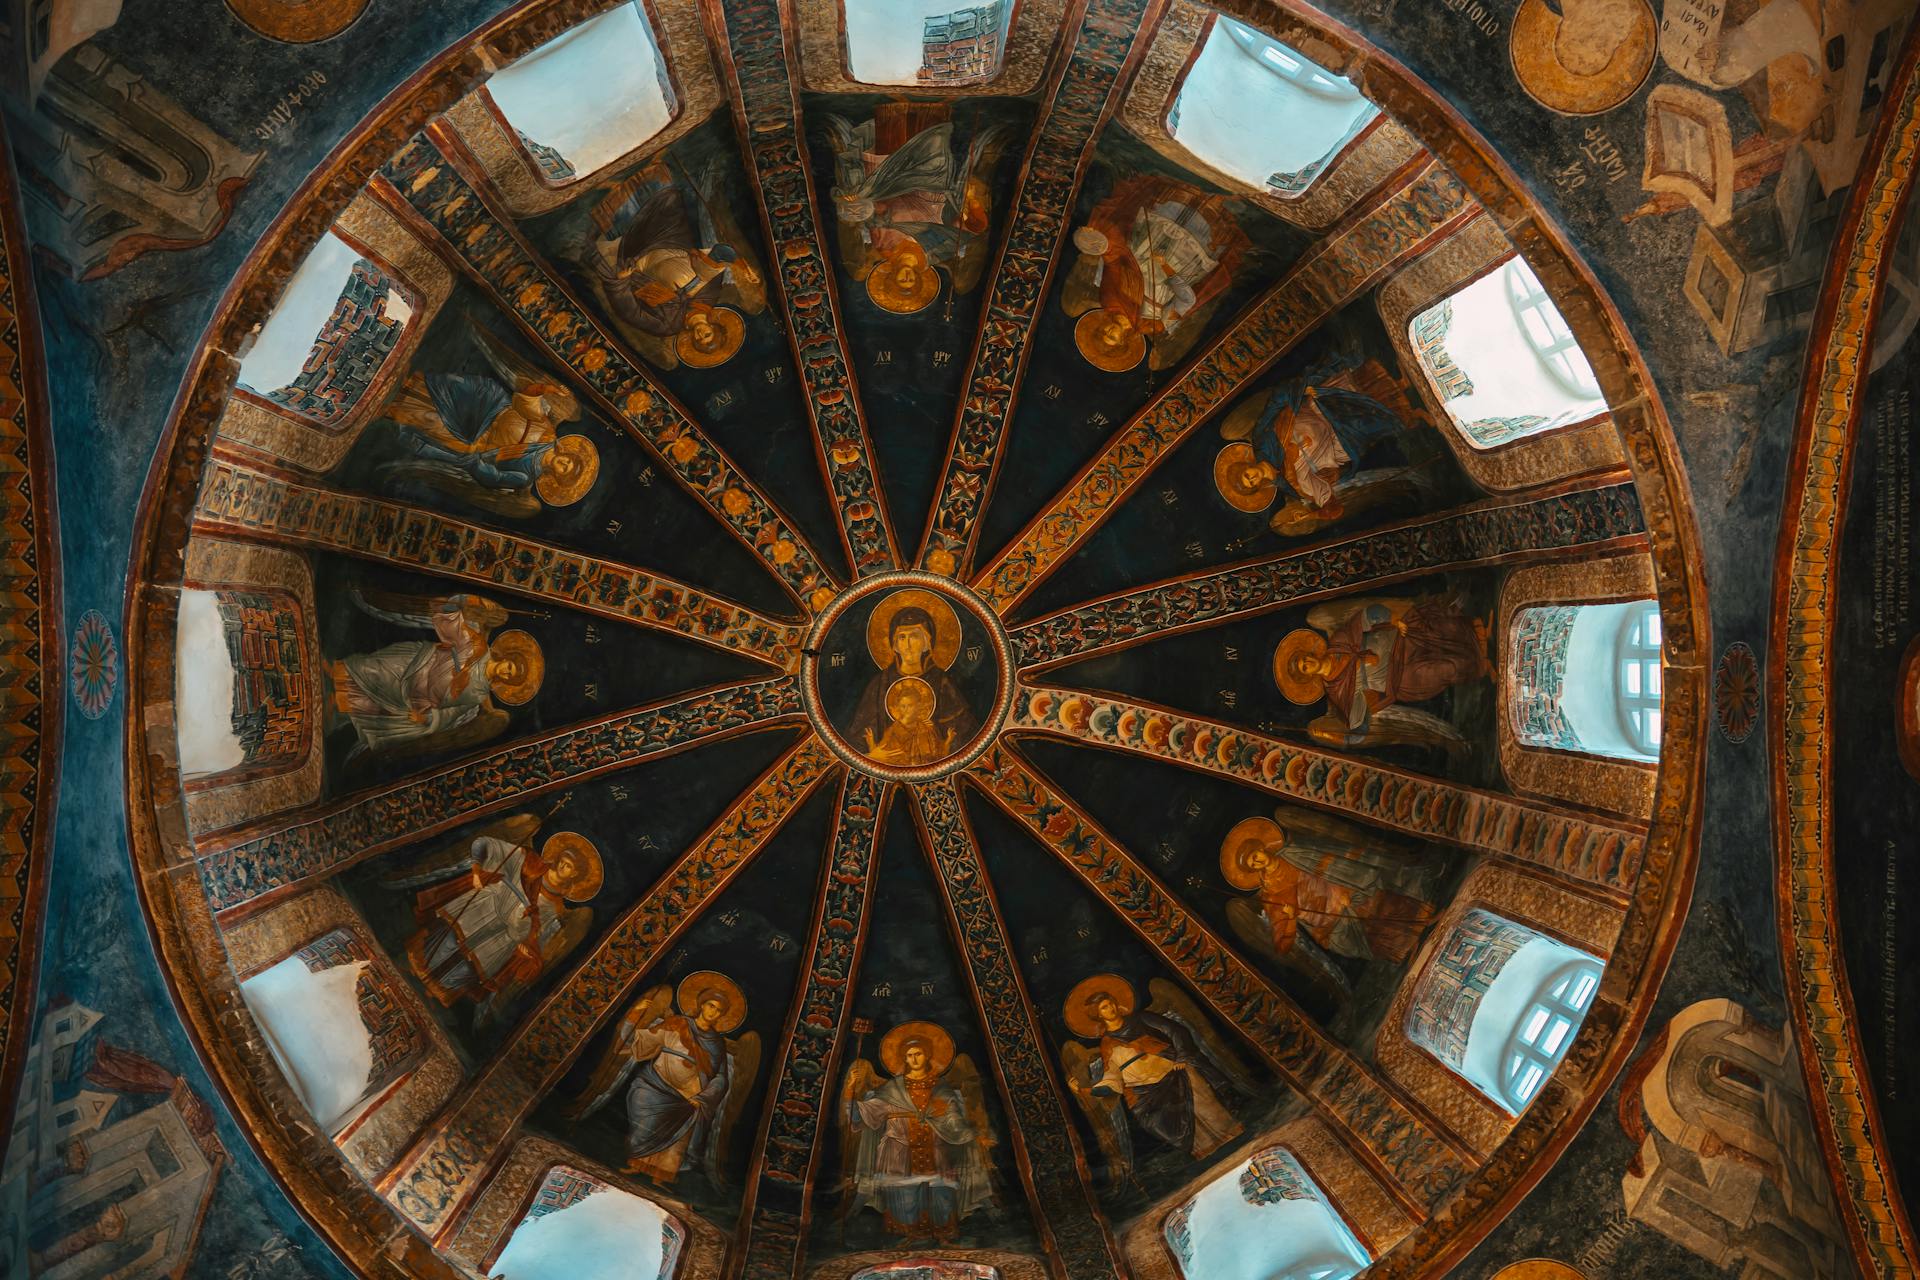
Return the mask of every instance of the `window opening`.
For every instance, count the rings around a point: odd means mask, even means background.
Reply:
[[[1616,668],[1618,683],[1617,701],[1623,725],[1637,747],[1650,756],[1658,756],[1662,734],[1662,631],[1657,602],[1648,601],[1635,604],[1623,624]]]

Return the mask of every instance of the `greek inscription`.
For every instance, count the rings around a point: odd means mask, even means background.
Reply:
[[[1874,647],[1884,649],[1904,642],[1910,611],[1910,567],[1912,536],[1911,489],[1911,395],[1905,388],[1886,396],[1874,409],[1875,454],[1872,592]]]
[[[307,103],[328,82],[324,72],[316,69],[310,71],[279,96],[275,104],[252,129],[253,136],[260,141],[269,140],[286,128]]]

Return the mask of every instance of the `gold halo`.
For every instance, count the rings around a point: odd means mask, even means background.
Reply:
[[[1316,659],[1325,657],[1328,646],[1326,637],[1314,630],[1302,628],[1291,632],[1281,640],[1274,653],[1273,664],[1274,679],[1281,692],[1295,705],[1312,705],[1325,696],[1325,679],[1318,675],[1305,675],[1293,670],[1293,660],[1300,655],[1308,655]]]
[[[489,644],[489,657],[495,659],[513,658],[520,662],[524,674],[513,682],[491,681],[490,688],[494,699],[507,705],[517,706],[526,703],[538,693],[544,678],[544,655],[538,642],[532,635],[522,630],[515,629],[503,632],[493,637]]]
[[[915,242],[903,245],[884,257],[871,268],[866,277],[866,289],[872,301],[886,311],[898,314],[913,314],[931,305],[939,293],[940,281],[924,250]],[[902,292],[894,282],[894,272],[902,265],[913,265],[918,272],[918,282],[912,292]]]
[[[1533,100],[1563,115],[1592,115],[1618,106],[1636,93],[1654,67],[1658,23],[1645,0],[1635,0],[1619,5],[1628,15],[1602,14],[1582,30],[1568,16],[1554,12],[1544,0],[1522,0],[1511,26],[1509,50],[1516,77]],[[1591,70],[1581,71],[1567,65],[1565,54],[1587,52],[1581,45],[1607,44]]]
[[[730,1033],[741,1025],[747,1013],[747,1002],[744,992],[732,979],[716,971],[702,970],[688,975],[682,979],[676,990],[676,1006],[681,1014],[689,1018],[697,1017],[699,1011],[698,1004],[701,994],[709,990],[717,990],[725,997],[727,1006],[726,1013],[715,1025],[715,1031],[722,1035]]]
[[[572,478],[564,482],[551,470],[544,468],[535,483],[536,494],[547,506],[562,507],[579,501],[591,488],[598,476],[601,461],[597,449],[589,438],[581,434],[569,434],[559,437],[551,452],[552,457],[567,456],[576,461],[576,470]]]
[[[710,368],[724,363],[735,355],[744,341],[744,318],[730,307],[695,307],[689,311],[687,324],[675,338],[675,349],[682,363],[695,368]],[[706,315],[720,336],[720,342],[712,350],[703,350],[692,340],[691,321],[698,315]]]
[[[1125,342],[1116,347],[1102,343],[1097,336],[1105,317],[1113,313],[1105,309],[1087,311],[1076,323],[1074,333],[1076,346],[1087,361],[1105,372],[1123,372],[1135,368],[1146,355],[1147,339],[1130,320]]]
[[[1509,1264],[1494,1275],[1492,1280],[1586,1280],[1584,1273],[1569,1265],[1552,1259],[1528,1259]]]
[[[1112,998],[1124,1017],[1132,1013],[1138,1004],[1132,986],[1118,975],[1106,973],[1088,977],[1076,985],[1068,996],[1063,1009],[1063,1017],[1070,1031],[1079,1038],[1100,1040],[1105,1031],[1093,1018],[1087,1006],[1094,997],[1104,994]]]
[[[916,686],[925,691],[930,705],[937,708],[937,698],[930,684],[916,677],[908,676],[895,681],[887,693],[885,699],[885,708],[889,717],[897,723],[905,724],[905,720],[894,705],[896,696],[908,690],[909,686]]]
[[[1213,476],[1216,488],[1225,501],[1236,510],[1248,513],[1263,512],[1272,505],[1278,493],[1277,480],[1269,479],[1253,489],[1244,488],[1239,478],[1245,469],[1256,464],[1259,460],[1252,446],[1244,442],[1234,442],[1225,446],[1216,457],[1213,467]]]
[[[1256,816],[1245,819],[1235,825],[1224,838],[1220,852],[1220,866],[1223,876],[1231,887],[1244,891],[1256,889],[1262,881],[1262,873],[1246,865],[1246,858],[1255,851],[1268,851],[1285,844],[1286,836],[1281,827],[1269,818]]]
[[[876,667],[884,670],[891,664],[893,656],[889,632],[893,616],[906,607],[920,607],[933,619],[934,630],[932,659],[941,670],[949,669],[958,653],[960,645],[960,624],[953,606],[938,594],[922,588],[906,588],[888,595],[875,609],[867,624],[867,645]]]
[[[882,1040],[879,1051],[882,1064],[889,1074],[898,1076],[904,1071],[904,1054],[908,1041],[919,1040],[924,1042],[928,1050],[934,1076],[944,1075],[956,1054],[953,1039],[943,1028],[931,1022],[917,1021],[901,1024],[890,1030]]]
[[[598,849],[586,836],[568,830],[552,834],[541,847],[541,860],[550,866],[563,853],[572,852],[582,860],[584,868],[572,882],[561,885],[561,891],[568,901],[583,903],[595,897],[603,884],[604,868]]]

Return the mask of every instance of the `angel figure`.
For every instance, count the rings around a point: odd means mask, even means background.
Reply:
[[[1413,491],[1419,482],[1392,445],[1418,418],[1406,387],[1375,360],[1335,353],[1235,408],[1222,423],[1221,436],[1228,441],[1214,463],[1215,486],[1225,501],[1237,511],[1259,514],[1282,502],[1269,522],[1275,531],[1291,537],[1313,532],[1348,514]]]
[[[962,1220],[992,1202],[990,1150],[997,1143],[987,1118],[980,1075],[967,1054],[956,1055],[952,1037],[935,1023],[911,1022],[894,1027],[881,1041],[879,1057],[889,1076],[883,1080],[870,1061],[859,1057],[847,1072],[839,1107],[845,1165],[843,1171],[844,1216],[868,1207],[881,1212],[887,1229],[906,1243],[921,1239],[943,1244],[955,1238]]]
[[[939,268],[950,274],[955,294],[969,293],[977,284],[984,266],[990,211],[988,176],[1012,134],[1003,123],[975,129],[962,159],[956,153],[951,104],[893,101],[877,106],[872,119],[859,125],[834,114],[823,117],[835,159],[835,180],[831,192],[839,222],[842,260],[851,276],[862,281],[872,302],[890,312],[909,315],[930,306],[940,293]]]
[[[598,893],[604,876],[600,853],[588,837],[566,830],[550,835],[536,853],[532,839],[543,823],[539,816],[523,814],[503,819],[405,869],[382,878],[383,888],[416,890],[414,908],[417,927],[405,946],[410,967],[429,993],[447,1008],[466,1000],[476,1004],[475,1026],[483,1027],[499,1019],[517,997],[581,943],[592,926],[593,912],[583,905]]]
[[[758,314],[766,308],[766,285],[746,238],[734,222],[711,169],[698,183],[682,179],[663,157],[613,186],[588,211],[589,227],[575,231],[561,251],[580,268],[625,335],[648,361],[663,369],[715,367],[732,358],[744,343],[746,315]]]
[[[521,359],[483,327],[469,323],[468,332],[485,371],[474,373],[411,373],[382,414],[397,430],[398,457],[380,466],[379,475],[390,484],[419,484],[506,518],[537,516],[544,506],[561,507],[580,501],[593,487],[601,465],[597,448],[585,434],[560,434],[558,428],[579,418],[580,408],[574,393]]]
[[[1255,950],[1320,980],[1332,969],[1332,987],[1344,995],[1345,979],[1325,960],[1328,954],[1364,961],[1407,962],[1436,914],[1435,883],[1445,866],[1440,860],[1385,846],[1337,818],[1299,807],[1279,806],[1272,817],[1250,817],[1233,826],[1219,850],[1221,871],[1228,884],[1250,895],[1231,902],[1226,915],[1235,932]]]
[[[1133,986],[1115,974],[1099,974],[1080,981],[1068,996],[1062,1015],[1074,1037],[1062,1047],[1062,1061],[1069,1089],[1091,1125],[1116,1181],[1131,1176],[1135,1162],[1128,1119],[1171,1149],[1202,1160],[1242,1133],[1243,1127],[1221,1101],[1221,1095],[1251,1095],[1253,1088],[1244,1068],[1189,999],[1170,983],[1156,978],[1148,986],[1152,1004],[1140,1011]]]
[[[1375,597],[1325,603],[1308,612],[1309,628],[1296,629],[1281,640],[1274,655],[1274,678],[1282,693],[1296,705],[1311,705],[1325,698],[1327,711],[1312,722],[1309,733],[1315,740],[1337,747],[1367,747],[1390,744],[1437,745],[1458,751],[1467,745],[1462,734],[1446,720],[1409,704],[1429,700],[1454,686],[1495,675],[1488,651],[1489,626],[1485,620],[1468,616],[1456,600]]]
[[[1149,356],[1150,369],[1167,369],[1187,353],[1228,289],[1251,243],[1235,219],[1230,198],[1206,194],[1165,176],[1135,175],[1123,178],[1072,235],[1078,257],[1062,288],[1062,306],[1068,315],[1078,317],[1074,332],[1077,349],[1091,365],[1108,372],[1127,372]]]
[[[762,1044],[756,1031],[734,1036],[747,1015],[747,1001],[739,985],[721,973],[702,970],[683,978],[675,991],[664,985],[654,987],[628,1010],[581,1097],[565,1110],[569,1119],[582,1120],[604,1105],[625,1085],[628,1128],[626,1172],[644,1176],[662,1188],[671,1187],[688,1166],[699,1171],[716,1187],[722,1183],[728,1142],[758,1072]]]
[[[377,650],[324,663],[330,689],[329,710],[349,720],[358,739],[353,752],[399,753],[417,750],[449,751],[486,742],[505,730],[509,714],[501,707],[523,705],[537,693],[544,678],[544,656],[536,638],[522,630],[496,631],[509,619],[508,611],[488,597],[472,594],[431,597],[355,591],[351,597],[364,613],[397,626],[432,633],[434,638],[398,641]]]

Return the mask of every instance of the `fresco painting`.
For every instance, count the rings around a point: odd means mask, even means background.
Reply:
[[[1194,1206],[1330,1208],[1339,1249],[1313,1266],[1586,1279],[1731,1267],[1782,1280],[1897,1270],[1911,972],[1898,904],[1916,749],[1906,498],[1916,238],[1902,221],[1915,99],[1910,7],[1338,1],[1288,15],[1126,1],[928,6],[888,19],[889,63],[837,0],[653,0],[604,12],[447,0],[425,25],[376,0],[297,17],[234,0],[186,22],[57,0],[12,14],[0,228],[9,525],[22,749],[0,797],[22,952],[0,992],[0,1100],[14,1103],[0,1242],[22,1276],[335,1277],[357,1272],[781,1277],[1161,1275],[1258,1261]],[[1608,1017],[1570,1021],[1524,1100],[1508,1107],[1410,1028],[1436,1023],[1422,984],[1475,910],[1586,956]],[[1339,97],[1352,120],[1324,157],[1244,172],[1176,146],[1184,76],[1150,55],[1172,29]],[[1507,379],[1460,288],[1432,309],[1430,267],[1472,237],[1504,245],[1493,274],[1540,361],[1565,360],[1579,419],[1486,397]],[[1765,824],[1800,780],[1807,725],[1835,725],[1832,858]],[[359,1021],[339,1088],[302,1092],[320,1062],[256,983],[291,962],[319,1025]],[[1541,619],[1641,602],[1635,642],[1588,664],[1545,655]],[[1782,603],[1821,572],[1833,585],[1831,717],[1801,714],[1829,658]],[[1579,694],[1640,736],[1606,768],[1550,715]],[[1721,740],[1705,754],[1706,654],[1767,652],[1721,677]],[[1518,1161],[1502,1143],[1518,1124],[1560,1160]],[[1789,927],[1812,901],[1837,903],[1826,937]],[[1846,991],[1806,967],[1819,945],[1845,959]],[[1509,609],[1520,575],[1549,567],[1552,591]],[[1839,515],[1826,556],[1793,510]],[[1780,536],[1780,599],[1760,548]]]

